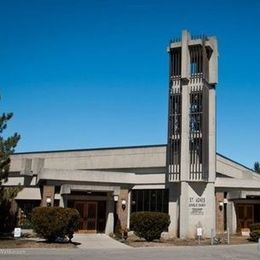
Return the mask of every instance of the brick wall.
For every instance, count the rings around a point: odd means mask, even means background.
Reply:
[[[126,229],[127,227],[128,209],[128,202],[129,204],[128,197],[128,189],[121,189],[118,200],[117,205],[117,209],[118,219],[120,220],[121,226],[122,229]],[[125,200],[126,202],[126,206],[124,210],[122,207],[122,200]]]
[[[55,205],[54,204],[54,198],[55,190],[55,186],[50,186],[44,185],[42,191],[42,197],[41,206],[47,206],[46,200],[48,197],[51,198],[51,206]]]
[[[224,231],[224,204],[221,208],[219,204],[224,201],[224,193],[222,192],[216,192],[215,196],[216,202],[216,232],[219,233],[223,233]]]

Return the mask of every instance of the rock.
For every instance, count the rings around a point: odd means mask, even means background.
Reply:
[[[161,237],[160,241],[161,240],[164,241],[168,240],[172,240],[176,237],[174,235],[168,232],[162,232]]]

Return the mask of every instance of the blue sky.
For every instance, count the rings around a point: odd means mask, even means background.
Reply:
[[[23,136],[16,151],[30,151],[155,144],[167,143],[167,127],[168,59],[166,49],[169,39],[180,36],[182,29],[188,29],[193,34],[217,35],[219,43],[219,82],[217,89],[217,151],[252,168],[255,160],[260,160],[260,132],[260,85],[259,81],[260,65],[260,1],[255,0],[239,1],[179,1],[95,0],[91,1],[85,0],[23,0],[0,0],[0,91],[2,98],[0,105],[1,111],[14,111],[14,117],[9,124],[7,134],[17,131]]]

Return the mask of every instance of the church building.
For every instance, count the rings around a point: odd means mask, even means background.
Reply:
[[[78,209],[81,216],[80,231],[95,233],[99,232],[108,234],[113,233],[116,221],[120,221],[122,228],[129,228],[131,212],[140,211],[152,211],[165,212],[170,215],[171,223],[168,230],[169,237],[191,238],[195,237],[197,228],[202,227],[204,237],[210,237],[211,232],[221,233],[228,229],[233,233],[239,233],[244,228],[248,228],[253,222],[260,222],[260,176],[247,167],[216,152],[216,105],[215,98],[218,80],[218,49],[216,37],[206,36],[193,37],[188,31],[183,31],[180,39],[171,40],[168,49],[170,67],[169,76],[169,92],[168,131],[167,144],[156,145],[70,150],[29,152],[11,155],[11,166],[8,182],[4,185],[13,186],[20,184],[24,187],[16,198],[17,205],[27,214],[36,206],[49,206],[72,207]]]

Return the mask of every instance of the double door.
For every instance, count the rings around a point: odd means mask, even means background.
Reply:
[[[237,207],[237,213],[238,227],[238,231],[242,229],[243,228],[250,228],[250,225],[254,223],[254,205],[250,204],[238,204]]]
[[[93,202],[89,201],[88,202],[82,201],[76,201],[74,204],[74,208],[75,208],[79,211],[80,215],[80,225],[79,230],[84,232],[95,233],[97,232],[97,202]]]

